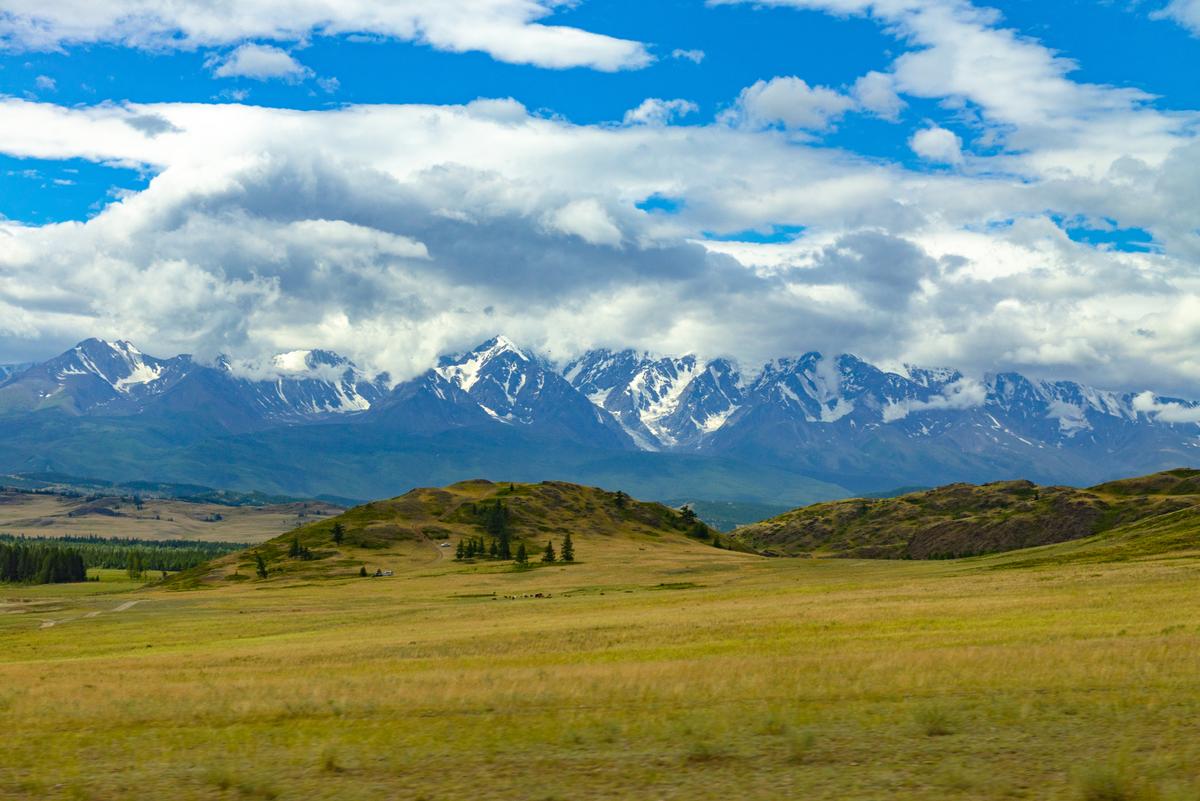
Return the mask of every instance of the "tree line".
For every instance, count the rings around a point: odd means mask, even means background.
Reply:
[[[40,584],[82,582],[87,580],[87,568],[82,554],[77,550],[59,545],[45,544],[32,544],[21,542],[0,542],[0,582]]]
[[[246,544],[179,540],[160,541],[131,538],[105,538],[96,536],[52,538],[40,537],[25,537],[2,534],[0,544],[61,548],[67,546],[82,557],[86,568],[129,570],[135,578],[147,571],[160,571],[177,572],[197,566],[223,555],[244,549]]]

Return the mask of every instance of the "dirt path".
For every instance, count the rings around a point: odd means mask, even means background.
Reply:
[[[77,617],[71,617],[59,619],[44,619],[39,627],[41,629],[48,629],[60,624],[79,619],[94,618],[102,614],[104,610],[96,610]],[[125,602],[108,611],[112,613],[116,613],[125,611],[142,602],[142,600],[134,600]]]

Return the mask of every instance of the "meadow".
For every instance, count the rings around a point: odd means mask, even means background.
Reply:
[[[347,799],[882,799],[1194,799],[1200,796],[1200,561],[1190,552],[1090,564],[1069,561],[1021,567],[1013,555],[935,562],[763,558],[687,542],[581,539],[578,563],[515,571],[505,564],[459,564],[433,542],[408,542],[375,556],[395,577],[247,580],[183,591],[133,584],[112,573],[101,584],[0,588],[0,721],[6,736],[0,763],[0,798]]]
[[[86,498],[63,495],[0,491],[0,533],[38,537],[83,537],[90,536],[132,538],[152,540],[197,540],[246,543],[261,542],[319,517],[339,514],[340,507],[317,501],[257,506],[230,506],[212,503],[197,503],[167,498],[145,498],[140,509],[127,497]]]

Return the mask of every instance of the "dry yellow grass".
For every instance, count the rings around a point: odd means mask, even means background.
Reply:
[[[1200,798],[1200,561],[1191,558],[990,571],[989,560],[923,563],[761,559],[683,540],[656,542],[578,538],[580,563],[515,572],[499,564],[457,564],[430,543],[405,543],[379,555],[400,571],[391,579],[337,578],[226,582],[214,589],[178,592],[113,583],[70,588],[12,589],[0,616],[0,722],[7,736],[0,763],[1,798],[560,799],[1064,799]],[[30,611],[16,596],[56,606],[52,616]],[[38,616],[75,618],[41,630]],[[112,610],[133,598],[143,602],[121,613]],[[1124,795],[1094,796],[1109,785]]]
[[[238,507],[164,499],[145,499],[143,509],[137,510],[131,502],[103,498],[101,502],[113,506],[120,516],[78,512],[94,503],[77,498],[54,495],[0,492],[0,533],[45,537],[78,536],[125,537],[153,540],[201,540],[221,542],[255,543],[264,541],[312,520],[317,516],[339,513],[338,508],[318,502]]]

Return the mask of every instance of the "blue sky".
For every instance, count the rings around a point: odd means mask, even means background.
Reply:
[[[561,355],[599,344],[756,359],[810,350],[849,351],[886,363],[952,364],[968,371],[1014,369],[1120,387],[1200,392],[1200,184],[1200,0],[1008,0],[723,0],[418,0],[389,6],[364,0],[244,0],[232,13],[208,2],[0,0],[0,234],[11,247],[0,248],[0,361],[36,357],[82,336],[129,337],[158,350],[255,355],[298,347],[328,346],[401,376],[498,330]]]

